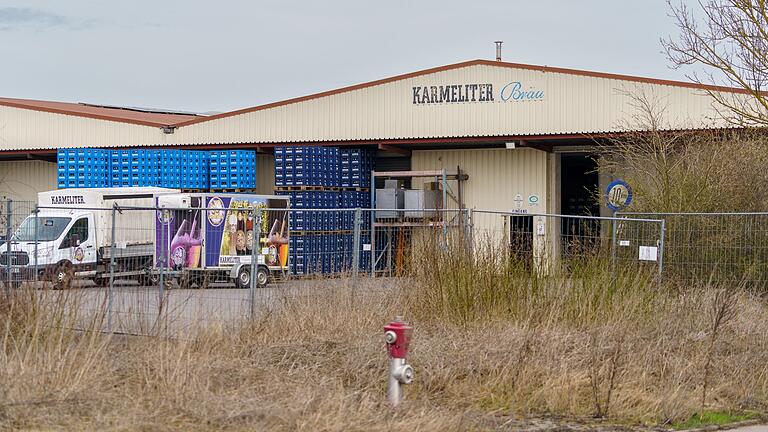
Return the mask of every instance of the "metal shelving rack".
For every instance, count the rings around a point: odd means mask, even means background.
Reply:
[[[387,253],[388,268],[391,268],[392,244],[393,236],[391,235],[393,230],[404,228],[433,227],[442,227],[445,237],[449,226],[460,226],[464,223],[461,215],[464,209],[464,189],[463,182],[469,179],[468,174],[462,172],[458,165],[455,170],[450,171],[445,169],[437,170],[409,171],[371,171],[371,210],[370,214],[371,232],[371,277],[375,277],[377,264],[382,257]],[[381,222],[376,222],[375,186],[377,178],[435,178],[441,185],[442,195],[442,208],[437,210],[447,210],[448,197],[457,205],[457,215],[447,221],[441,214],[440,221],[422,221],[404,220]],[[379,257],[376,252],[376,227],[387,229],[387,242]],[[449,181],[457,183],[455,193]]]

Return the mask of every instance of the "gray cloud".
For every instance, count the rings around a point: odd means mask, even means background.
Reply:
[[[10,30],[23,27],[30,28],[43,28],[67,25],[70,21],[64,16],[35,9],[26,8],[2,7],[0,10],[0,30]]]

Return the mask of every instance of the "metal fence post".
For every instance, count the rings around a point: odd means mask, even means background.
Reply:
[[[613,215],[614,219],[610,221],[612,226],[611,245],[611,275],[615,280],[616,274],[617,247],[617,231],[618,225],[617,214],[615,211]]]
[[[259,209],[253,208],[252,213],[253,222],[252,239],[250,273],[249,302],[249,319],[253,319],[255,315],[255,296],[257,284],[257,273],[258,267],[257,262],[261,247],[260,239],[261,235],[261,215]]]
[[[659,280],[661,281],[663,273],[664,244],[665,240],[666,223],[665,218],[661,220],[659,247],[658,257],[658,261],[659,269],[658,267],[659,276]]]
[[[108,288],[107,293],[107,331],[111,333],[112,331],[112,319],[113,297],[113,291],[114,277],[116,262],[115,264],[116,244],[116,220],[117,206],[115,203],[112,208],[111,221],[111,231],[110,254],[110,271]]]
[[[158,302],[158,321],[162,312],[164,289],[165,282],[164,275],[164,267],[167,260],[166,255],[169,251],[168,249],[171,241],[170,232],[170,227],[171,219],[169,214],[168,218],[163,211],[159,209],[159,206],[156,199],[155,209],[156,213],[160,210],[161,224],[161,233],[163,225],[167,226],[165,236],[161,235],[161,239],[166,243],[162,245],[158,269],[159,273]]]
[[[10,295],[10,289],[12,277],[11,270],[11,243],[12,235],[11,231],[12,227],[11,221],[12,211],[12,200],[8,199],[6,203],[6,243],[5,241],[7,255],[6,256],[6,288],[5,286],[6,295]]]
[[[370,268],[371,272],[370,277],[375,278],[376,257],[375,250],[376,250],[375,243],[375,230],[376,186],[376,177],[375,170],[371,171],[370,194],[370,224],[369,228],[370,232]]]
[[[466,236],[468,240],[468,249],[472,254],[474,250],[474,209],[471,208],[466,210],[466,216],[467,220],[465,225],[467,232]]]
[[[358,207],[355,209],[354,218],[353,238],[352,257],[352,273],[354,277],[357,277],[359,272],[360,246],[361,237],[362,209]]]
[[[375,220],[376,212],[374,209],[374,205],[372,204],[370,212],[370,267],[371,273],[370,277],[375,278],[377,260],[376,251],[376,241]]]
[[[34,214],[35,212],[34,225],[34,273],[33,280],[35,283],[35,286],[38,281],[39,261],[38,254],[39,256],[39,243],[38,239],[39,231],[38,233],[39,215],[39,207],[35,204]]]

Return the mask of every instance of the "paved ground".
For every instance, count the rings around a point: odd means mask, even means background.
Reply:
[[[207,289],[188,289],[174,288],[161,290],[157,287],[141,287],[131,283],[115,284],[110,298],[107,288],[99,288],[89,282],[80,282],[71,289],[53,292],[53,296],[64,296],[68,298],[67,304],[77,305],[81,326],[89,328],[95,319],[100,327],[121,333],[138,334],[156,334],[160,331],[183,335],[195,329],[211,325],[230,325],[253,316],[258,316],[276,308],[285,300],[297,297],[322,296],[330,288],[351,289],[353,285],[367,292],[372,290],[391,289],[395,282],[390,279],[372,279],[361,277],[355,283],[350,279],[299,280],[278,282],[257,290],[236,289],[226,285],[216,285]]]
[[[768,425],[758,425],[754,426],[750,426],[736,429],[731,429],[731,431],[738,432],[768,432]]]

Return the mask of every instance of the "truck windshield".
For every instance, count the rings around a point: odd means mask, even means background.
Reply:
[[[12,239],[16,241],[35,241],[35,220],[37,220],[37,241],[52,241],[57,239],[68,225],[71,220],[69,217],[46,217],[40,216],[36,218],[32,216],[25,219],[16,232]]]

